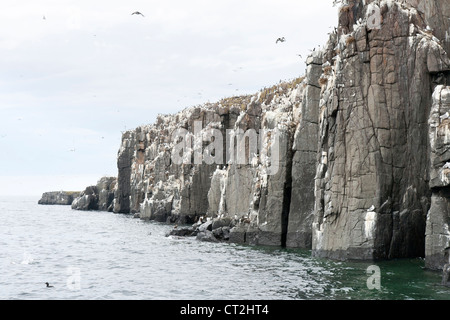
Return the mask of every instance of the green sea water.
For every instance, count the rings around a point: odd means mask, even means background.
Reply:
[[[310,250],[287,249],[276,247],[262,247],[223,243],[202,242],[192,238],[166,236],[173,226],[166,224],[134,219],[132,215],[113,214],[106,212],[86,212],[71,210],[70,206],[39,206],[36,199],[22,199],[0,198],[0,300],[18,299],[23,300],[47,299],[70,300],[114,300],[118,299],[153,300],[373,300],[450,300],[450,288],[441,285],[441,273],[424,269],[424,259],[407,259],[377,262],[346,261],[342,262],[312,257]],[[47,289],[44,282],[48,282],[55,287]],[[378,270],[379,274],[368,272],[371,268]]]
[[[310,298],[317,299],[350,300],[450,300],[450,287],[442,286],[442,272],[425,268],[425,260],[421,258],[407,259],[396,259],[384,261],[334,261],[326,259],[312,258],[310,250],[284,249],[287,255],[294,255],[314,260],[316,266],[320,266],[323,271],[320,282],[324,284],[322,293]],[[309,299],[300,291],[297,298],[302,299]],[[258,250],[265,250],[273,253],[274,249],[267,248]],[[371,271],[375,265],[379,273]],[[318,272],[311,269],[310,274]]]

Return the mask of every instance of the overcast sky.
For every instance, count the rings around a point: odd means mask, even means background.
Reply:
[[[116,158],[122,131],[154,122],[158,113],[174,113],[187,107],[235,95],[254,93],[264,87],[305,74],[304,61],[310,49],[326,43],[327,34],[337,23],[337,9],[332,6],[332,0],[254,0],[173,0],[161,1],[139,0],[75,0],[1,0],[0,8],[0,195],[22,194],[39,196],[45,191],[68,190],[81,190],[105,175],[117,176]],[[286,42],[275,44],[277,37],[285,37]],[[141,12],[144,16],[130,14],[136,11]]]

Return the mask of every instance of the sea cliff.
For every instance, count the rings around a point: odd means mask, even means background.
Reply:
[[[118,176],[113,188],[114,196],[110,208],[116,213],[133,213],[145,219],[196,226],[178,232],[186,234],[202,234],[200,238],[252,244],[307,248],[316,256],[337,259],[381,259],[425,257],[428,268],[440,269],[448,262],[450,243],[449,223],[450,169],[450,59],[450,3],[445,0],[364,1],[355,0],[340,4],[337,27],[321,49],[313,51],[306,61],[307,69],[304,76],[263,89],[253,95],[233,97],[189,108],[172,115],[160,115],[154,123],[124,132],[118,155]]]

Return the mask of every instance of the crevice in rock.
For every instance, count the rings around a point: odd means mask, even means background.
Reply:
[[[290,134],[289,139],[286,158],[286,168],[284,188],[283,197],[283,202],[281,218],[282,219],[281,224],[281,246],[286,248],[287,235],[288,231],[289,217],[291,203],[292,189],[292,173],[293,159],[294,153],[293,146],[294,134]]]

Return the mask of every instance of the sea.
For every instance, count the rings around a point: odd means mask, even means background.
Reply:
[[[242,245],[238,244],[201,242],[196,239],[166,236],[173,226],[167,224],[137,219],[130,215],[91,211],[76,211],[67,206],[37,205],[39,197],[0,197],[0,300],[229,300],[450,300],[450,288],[441,285],[442,276],[440,272],[427,270],[423,259],[403,259],[379,262],[359,261],[340,262],[312,257],[310,250],[305,250]]]

